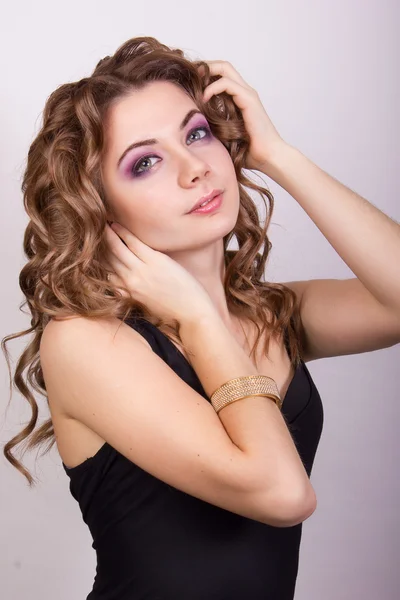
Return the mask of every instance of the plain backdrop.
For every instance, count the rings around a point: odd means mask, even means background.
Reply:
[[[0,27],[1,121],[0,158],[1,204],[1,292],[0,337],[30,327],[30,317],[19,309],[23,297],[18,284],[19,271],[26,262],[21,246],[27,221],[20,186],[28,148],[39,128],[45,100],[58,85],[87,76],[101,57],[112,52],[129,37],[152,35],[168,45],[183,48],[191,59],[229,60],[251,86],[255,87],[281,136],[330,174],[360,194],[396,221],[400,220],[399,191],[399,108],[400,4],[394,0],[273,0],[221,3],[209,0],[198,3],[156,0],[150,2],[74,0],[65,3],[43,0],[4,3]],[[316,512],[304,524],[295,600],[397,600],[400,596],[399,440],[399,367],[400,349],[399,345],[376,352],[317,361],[308,364],[324,403],[325,423],[311,478],[319,500]],[[42,482],[30,491],[25,480],[0,454],[0,596],[3,600],[84,599],[91,588],[95,572],[95,556],[90,535],[71,493],[55,447],[44,459],[26,455],[24,462]],[[275,197],[276,206],[269,234],[274,246],[265,275],[271,281],[351,277],[355,276],[296,202],[272,180],[263,178]],[[30,416],[29,405],[15,389],[10,410],[4,415],[9,396],[6,363],[2,354],[1,369],[0,442],[4,443],[24,427]],[[9,345],[15,363],[29,339],[25,337]],[[42,422],[47,416],[45,400],[38,396]]]

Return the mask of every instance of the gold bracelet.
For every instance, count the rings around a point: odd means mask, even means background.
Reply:
[[[282,401],[276,383],[272,378],[262,375],[252,375],[237,378],[230,380],[219,387],[211,396],[211,403],[217,413],[228,404],[235,401],[251,396],[264,396],[273,399],[280,410],[282,406]]]

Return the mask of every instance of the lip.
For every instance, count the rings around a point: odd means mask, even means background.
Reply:
[[[223,200],[222,196],[223,196],[222,192],[221,194],[217,195],[204,206],[191,211],[192,212],[188,214],[210,214],[219,209],[221,205]]]
[[[202,203],[206,201],[211,200],[216,196],[222,194],[224,190],[218,189],[214,189],[213,191],[199,199],[187,214],[189,214],[197,209]]]

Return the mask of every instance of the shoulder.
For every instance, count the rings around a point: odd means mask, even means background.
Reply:
[[[136,340],[150,347],[147,341],[134,329],[121,320],[115,317],[94,318],[90,318],[79,315],[64,318],[52,318],[44,328],[40,342],[40,347],[39,351],[41,360],[53,355],[56,349],[62,355],[64,351],[82,350],[89,351],[93,345],[101,343],[107,344],[112,342],[114,344],[123,343],[127,340]]]

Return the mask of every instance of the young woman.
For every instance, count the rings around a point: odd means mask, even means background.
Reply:
[[[58,87],[45,104],[42,128],[30,148],[23,186],[26,210],[30,218],[23,242],[28,260],[19,279],[32,315],[31,328],[5,340],[33,332],[34,336],[18,363],[13,382],[33,407],[30,424],[4,446],[5,457],[33,484],[33,477],[11,451],[25,439],[29,449],[48,441],[56,444],[74,497],[91,532],[98,562],[90,600],[237,600],[288,600],[294,598],[302,524],[316,510],[316,495],[309,479],[323,425],[322,401],[305,363],[318,358],[371,351],[400,342],[399,226],[369,203],[330,177],[279,136],[255,92],[227,61],[191,61],[152,38],[134,38],[99,63],[90,77]],[[248,179],[243,169],[259,170],[287,190],[300,204],[357,277],[349,280],[313,280],[277,284],[262,281],[271,245],[267,233],[273,210],[273,194]],[[27,383],[47,397],[51,418],[35,430],[39,410]],[[253,189],[270,202],[263,227],[255,204],[245,188]],[[227,249],[235,236],[239,250]]]

